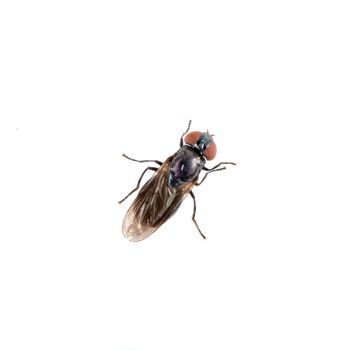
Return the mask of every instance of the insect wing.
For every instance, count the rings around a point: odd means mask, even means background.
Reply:
[[[122,226],[122,231],[125,237],[131,241],[139,241],[144,239],[151,235],[155,231],[176,212],[182,202],[194,185],[196,181],[190,182],[176,188],[168,186],[168,180],[170,172],[170,162],[172,157],[170,157],[145,184],[140,191],[125,216]]]

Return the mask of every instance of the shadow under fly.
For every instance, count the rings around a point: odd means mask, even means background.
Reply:
[[[204,132],[195,131],[188,133],[192,122],[190,120],[186,131],[181,135],[180,142],[180,149],[163,162],[156,160],[137,160],[129,157],[123,154],[124,157],[132,161],[143,163],[152,162],[158,164],[159,168],[151,166],[146,168],[141,175],[135,188],[124,198],[119,203],[123,202],[133,193],[139,189],[141,181],[145,173],[150,170],[155,172],[153,176],[144,184],[126,214],[122,226],[122,231],[125,237],[133,242],[143,240],[152,234],[176,212],[188,194],[192,197],[194,205],[192,219],[197,229],[203,238],[206,238],[200,229],[195,219],[196,209],[196,201],[195,196],[192,191],[192,187],[201,185],[210,173],[227,169],[221,166],[226,164],[237,165],[232,162],[221,162],[211,168],[205,167],[206,161],[210,161],[215,158],[217,149],[213,139],[214,135],[210,135],[208,131]],[[200,182],[198,182],[199,174],[203,169],[206,173]]]

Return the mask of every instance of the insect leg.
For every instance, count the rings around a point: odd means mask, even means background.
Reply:
[[[183,145],[183,137],[186,135],[190,128],[191,124],[191,122],[193,121],[189,120],[189,123],[187,128],[185,132],[181,135],[180,142],[180,147],[184,146]]]
[[[190,194],[193,199],[194,205],[193,213],[192,217],[192,221],[193,221],[196,227],[200,234],[203,238],[203,239],[207,239],[206,238],[202,232],[201,231],[195,219],[196,209],[196,202],[194,193],[191,191],[190,190]]]
[[[203,167],[203,170],[207,171],[211,171],[217,168],[221,165],[226,164],[236,165],[236,163],[232,162],[221,162],[219,163],[215,166],[211,168],[209,168]]]
[[[206,173],[202,180],[198,183],[196,183],[196,186],[198,186],[203,183],[203,182],[210,173],[218,171],[225,170],[226,168],[227,167],[222,167],[222,168],[210,170]]]
[[[138,181],[136,188],[135,188],[124,198],[117,203],[121,204],[124,201],[133,193],[137,190],[138,190],[139,187],[142,179],[145,173],[149,170],[157,171],[159,169],[154,167],[153,167],[149,167],[145,169],[141,175]]]
[[[132,161],[138,162],[141,163],[150,162],[154,162],[158,164],[158,165],[162,165],[163,163],[157,160],[138,160],[131,158],[124,154],[122,156]]]

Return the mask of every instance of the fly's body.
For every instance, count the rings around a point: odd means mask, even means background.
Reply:
[[[187,182],[190,182],[198,178],[200,172],[203,168],[205,164],[205,159],[196,152],[196,150],[187,145],[183,145],[171,158],[169,180],[168,184],[172,187],[177,187],[182,185]]]
[[[140,178],[136,188],[132,191],[123,199],[118,203],[121,203],[139,188],[142,178],[146,171],[151,170],[156,172],[143,186],[125,216],[122,226],[122,231],[125,237],[132,241],[139,241],[145,239],[154,232],[175,213],[188,194],[190,194],[194,202],[194,208],[192,219],[203,238],[205,237],[199,228],[195,219],[196,203],[192,188],[201,184],[210,172],[225,170],[218,167],[223,164],[236,164],[231,162],[222,162],[210,169],[205,167],[206,161],[214,159],[216,152],[216,147],[211,134],[195,131],[190,133],[185,136],[191,126],[191,120],[187,129],[182,135],[180,141],[180,149],[163,163],[156,160],[136,160],[124,155],[122,155],[128,159],[142,163],[147,162],[156,162],[160,167],[149,167],[145,169]],[[198,182],[199,174],[203,169],[207,172],[201,181]]]

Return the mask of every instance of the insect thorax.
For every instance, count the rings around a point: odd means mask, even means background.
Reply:
[[[186,146],[181,147],[179,151],[175,154],[170,164],[169,186],[176,187],[184,183],[193,181],[199,174],[205,164],[205,160],[193,149],[185,145]]]

